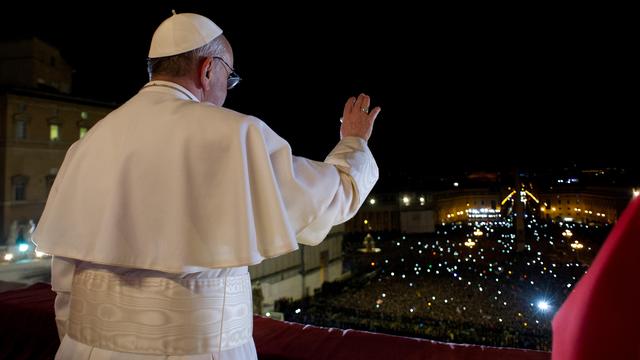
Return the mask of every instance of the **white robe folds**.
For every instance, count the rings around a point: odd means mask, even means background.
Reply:
[[[333,226],[351,218],[362,204],[378,178],[378,169],[365,141],[355,137],[343,137],[323,163],[292,155],[289,145],[259,119],[208,104],[192,101],[195,97],[184,88],[174,83],[153,81],[129,101],[96,124],[85,136],[70,148],[53,186],[42,217],[32,237],[39,250],[54,255],[52,266],[52,289],[57,292],[56,319],[62,343],[56,358],[63,359],[256,359],[255,347],[251,338],[251,297],[246,266],[295,250],[298,243],[314,245],[322,241]],[[203,324],[187,310],[199,311],[201,305],[210,308]],[[181,334],[174,327],[194,322],[205,327],[197,332],[191,324]],[[158,303],[140,302],[148,294]]]
[[[343,137],[323,163],[292,155],[290,145],[259,119],[223,108],[188,100],[185,89],[171,83],[149,86],[96,124],[85,136],[70,148],[52,188],[43,214],[32,237],[39,250],[54,255],[102,264],[177,273],[190,272],[194,269],[232,267],[256,264],[265,259],[297,250],[297,242],[313,245],[322,241],[333,226],[351,218],[362,204],[378,178],[378,169],[365,141],[356,137]]]

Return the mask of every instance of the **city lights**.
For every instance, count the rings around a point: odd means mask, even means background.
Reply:
[[[572,248],[578,250],[576,249],[581,249],[585,246],[576,240],[575,242],[571,244],[571,246]]]
[[[549,305],[548,301],[544,300],[541,300],[537,302],[537,306],[539,310],[543,311],[547,311],[550,309],[550,305]]]

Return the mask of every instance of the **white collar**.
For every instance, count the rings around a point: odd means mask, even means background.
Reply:
[[[178,95],[186,100],[191,100],[195,102],[200,102],[199,99],[188,90],[184,87],[176,83],[168,81],[158,80],[153,80],[144,85],[142,90],[152,87],[154,87],[157,89],[168,89],[170,92]]]

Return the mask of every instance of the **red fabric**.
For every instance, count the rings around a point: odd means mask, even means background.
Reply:
[[[386,335],[359,331],[330,329],[278,321],[272,319],[256,316],[254,320],[254,339],[260,360],[315,360],[330,359],[334,360],[349,359],[397,359],[410,360],[414,359],[463,360],[549,360],[550,353],[526,350],[488,347],[484,346],[451,344],[419,339]],[[0,359],[53,359],[59,343],[55,323],[53,306],[55,295],[48,284],[37,284],[27,288],[0,293]]]
[[[617,360],[640,359],[640,293],[639,264],[638,257],[640,253],[640,197],[630,204],[614,227],[589,269],[563,304],[553,319],[553,335],[552,360],[587,360],[604,359]]]
[[[259,356],[261,360],[283,359],[290,360],[324,360],[383,359],[424,360],[429,359],[442,360],[547,360],[551,357],[549,353],[530,350],[488,347],[484,346],[452,344],[420,339],[387,335],[362,331],[331,329],[293,323],[277,321],[267,318],[255,316],[254,321],[254,339]]]
[[[59,340],[55,323],[54,306],[55,293],[51,291],[50,284],[38,283],[27,288],[0,293],[0,359],[20,360],[25,359],[53,359],[59,345]]]

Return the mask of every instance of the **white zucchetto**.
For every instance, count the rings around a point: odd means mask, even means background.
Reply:
[[[152,38],[148,58],[156,58],[172,56],[187,52],[202,47],[214,39],[222,34],[222,29],[209,19],[201,15],[190,13],[185,13],[175,14],[162,22],[156,30]]]

